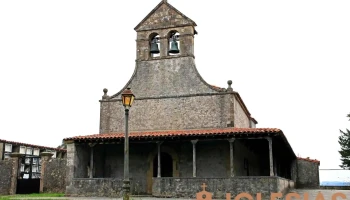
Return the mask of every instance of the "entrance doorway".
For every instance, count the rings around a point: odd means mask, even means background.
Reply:
[[[173,177],[173,160],[170,154],[163,152],[161,152],[161,177]],[[153,177],[157,177],[158,163],[158,155],[155,155],[153,162]]]

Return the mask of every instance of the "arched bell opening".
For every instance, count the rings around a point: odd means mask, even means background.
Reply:
[[[168,42],[169,46],[168,55],[172,56],[173,55],[178,55],[180,52],[180,45],[179,38],[180,34],[176,31],[171,31],[170,33],[169,31],[168,38]]]
[[[152,33],[149,38],[150,51],[150,55],[152,58],[159,57],[160,55],[160,49],[159,45],[160,41],[160,37],[159,34],[155,33]]]

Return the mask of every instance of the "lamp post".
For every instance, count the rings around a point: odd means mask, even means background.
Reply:
[[[124,171],[123,190],[123,200],[129,200],[130,192],[130,188],[129,169],[129,146],[128,127],[129,109],[131,107],[135,97],[133,93],[131,92],[130,88],[128,88],[121,93],[122,98],[122,102],[125,109],[125,130],[124,149]]]

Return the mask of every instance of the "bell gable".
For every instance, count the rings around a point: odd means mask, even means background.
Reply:
[[[192,20],[183,14],[171,5],[165,0],[163,0],[135,27],[135,31],[140,31],[153,30],[165,28],[179,27],[186,26],[196,26],[196,23]]]

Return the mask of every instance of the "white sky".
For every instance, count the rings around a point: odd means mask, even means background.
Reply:
[[[196,64],[201,75],[208,83],[222,87],[227,87],[227,80],[232,79],[234,90],[239,92],[249,110],[259,123],[257,127],[270,127],[283,129],[296,154],[321,160],[321,168],[337,168],[340,163],[338,138],[340,129],[350,128],[350,123],[346,117],[350,110],[349,73],[350,69],[350,0],[295,0],[291,1],[271,0],[247,0],[243,1],[221,0],[212,1],[194,0],[168,0],[172,5],[196,22],[198,34],[195,38],[195,48]],[[2,0],[0,7],[0,138],[10,140],[56,147],[65,137],[98,133],[99,125],[99,100],[103,94],[102,89],[106,87],[111,95],[119,91],[131,77],[135,66],[136,50],[136,34],[134,28],[161,0],[135,0],[131,1],[63,0],[58,1],[46,0]]]

